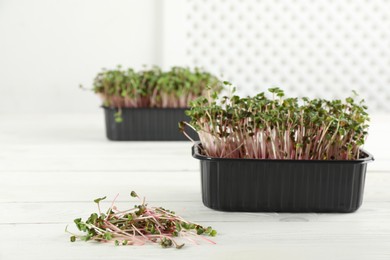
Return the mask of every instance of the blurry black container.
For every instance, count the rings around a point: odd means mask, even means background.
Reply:
[[[179,131],[178,124],[181,121],[189,121],[190,119],[185,113],[186,108],[121,108],[121,116],[123,121],[119,123],[115,121],[115,113],[119,111],[117,108],[112,108],[103,106],[105,113],[106,133],[108,140],[121,141],[180,141],[189,140]],[[192,133],[190,136],[195,140],[199,139],[196,133]]]
[[[201,174],[202,198],[204,205],[212,209],[224,211],[273,212],[355,212],[362,204],[367,165],[367,163],[374,160],[372,155],[362,150],[362,159],[354,160],[282,160],[260,159],[244,159],[212,158],[202,155],[199,148],[199,142],[191,148],[193,157],[200,160]]]

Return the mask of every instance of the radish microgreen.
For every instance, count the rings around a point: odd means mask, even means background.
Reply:
[[[222,83],[213,75],[198,68],[192,69],[181,67],[173,67],[167,71],[162,71],[159,67],[155,66],[150,69],[146,69],[138,71],[131,68],[127,69],[123,69],[119,65],[116,69],[110,70],[103,69],[94,79],[93,88],[94,92],[99,94],[102,98],[105,106],[117,108],[143,108],[147,107],[166,108],[185,108],[189,106],[189,102],[198,97],[206,94],[207,89],[212,89],[218,92],[222,90]],[[121,122],[121,116],[120,111],[114,116],[117,122]]]
[[[215,93],[197,99],[191,103],[191,107],[186,114],[191,117],[191,123],[183,122],[178,125],[187,137],[184,127],[189,126],[197,131],[201,142],[201,147],[204,154],[211,157],[226,158],[272,159],[315,160],[353,160],[361,157],[361,148],[366,140],[367,134],[369,117],[363,100],[355,102],[356,94],[343,100],[310,99],[305,97],[301,99],[295,98],[285,98],[284,91],[278,88],[269,88],[272,98],[268,98],[264,92],[251,97],[239,97],[233,93],[229,96],[218,97]],[[227,81],[224,85],[231,85]]]
[[[78,230],[84,233],[80,235],[69,232],[66,227],[65,231],[71,234],[70,241],[75,242],[75,240],[105,242],[112,242],[115,246],[126,245],[143,245],[149,243],[155,243],[164,248],[171,247],[182,248],[185,240],[195,244],[197,240],[204,240],[210,243],[215,244],[212,240],[206,238],[203,236],[214,236],[218,233],[210,227],[204,227],[199,224],[188,221],[177,215],[172,211],[159,207],[150,207],[145,202],[145,198],[141,199],[133,190],[129,195],[134,198],[138,198],[142,203],[130,209],[124,210],[119,210],[114,204],[117,197],[116,196],[106,214],[100,212],[100,202],[107,198],[104,197],[93,200],[98,206],[98,213],[92,213],[88,219],[84,221],[80,218],[75,219],[74,222]]]

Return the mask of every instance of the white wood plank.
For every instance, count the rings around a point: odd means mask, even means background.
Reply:
[[[106,195],[128,194],[133,190],[148,197],[151,200],[168,200],[180,201],[196,200],[200,198],[200,174],[197,172],[157,172],[154,171],[150,172],[44,172],[16,172],[8,174],[4,173],[0,174],[2,181],[0,184],[0,202],[33,201],[84,201],[89,200]]]
[[[10,145],[2,146],[0,153],[0,158],[2,162],[0,165],[0,172],[21,171],[106,171],[110,171],[152,170],[195,170],[199,168],[199,161],[191,157],[191,142],[111,142],[105,141],[92,144],[68,144],[26,145]]]
[[[56,114],[52,115],[46,114],[38,114],[20,115],[21,114],[10,115],[0,114],[0,127],[1,131],[0,138],[0,143],[5,144],[37,144],[66,143],[78,143],[80,142],[89,143],[105,139],[103,111],[102,114]]]
[[[168,153],[163,156],[151,154],[143,157],[139,156],[118,157],[108,158],[104,156],[97,156],[93,158],[84,158],[82,157],[78,159],[66,157],[44,158],[35,159],[31,158],[19,158],[7,159],[4,163],[0,165],[0,172],[31,171],[31,172],[44,171],[130,171],[144,171],[146,170],[159,171],[163,170],[168,171],[193,171],[199,169],[199,161],[191,157],[190,152],[186,155],[174,156],[169,157]]]
[[[149,206],[163,207],[174,211],[181,216],[189,220],[196,222],[246,222],[248,223],[257,222],[329,222],[333,223],[340,222],[354,222],[363,224],[367,222],[374,222],[382,226],[390,225],[390,202],[364,202],[360,209],[354,213],[349,213],[345,214],[341,213],[328,214],[324,213],[256,213],[234,212],[223,212],[210,209],[204,206],[200,200],[198,201],[178,201],[174,202],[160,201],[148,201]],[[4,209],[4,214],[0,215],[0,224],[34,224],[60,223],[73,225],[73,219],[80,217],[85,219],[92,213],[97,211],[96,203],[91,202],[47,202],[15,203],[0,203],[0,208]],[[127,201],[121,201],[114,204],[119,208],[123,210],[128,209],[139,202],[130,199]],[[111,202],[101,202],[101,208],[103,212],[111,206]],[[124,195],[118,198],[123,200]]]
[[[191,157],[191,142],[111,142],[106,139],[104,129],[103,115],[48,115],[12,116],[0,115],[0,144],[2,148],[0,152],[0,171],[41,171],[50,170],[54,171],[89,170],[127,170],[131,169],[144,170],[146,165],[149,170],[158,170],[156,166],[166,170],[196,170],[198,161]],[[372,117],[370,132],[365,148],[374,155],[376,162],[369,164],[369,169],[375,171],[390,171],[390,152],[386,151],[390,144],[390,139],[385,137],[390,126],[390,115],[378,115]],[[151,159],[156,163],[150,164]],[[169,160],[175,160],[174,164]]]
[[[213,227],[219,231],[219,235],[214,240],[218,245],[201,244],[197,246],[188,244],[182,250],[170,249],[163,250],[155,245],[136,247],[116,247],[112,245],[80,242],[70,243],[68,235],[64,233],[64,224],[22,225],[0,225],[0,259],[4,260],[15,259],[162,259],[353,259],[357,260],[364,259],[389,259],[390,253],[389,243],[390,239],[390,228],[371,221],[363,223],[350,223],[346,222],[332,223],[297,222],[259,222],[253,223],[239,222],[235,223],[223,222],[212,223]],[[200,223],[206,225],[209,223]]]
[[[158,171],[126,172],[93,172],[22,172],[0,173],[0,202],[26,202],[49,201],[87,201],[103,195],[113,196],[118,193],[123,194],[127,194],[132,190],[136,190],[137,192],[146,196],[151,200],[168,201],[199,201],[201,197],[200,176],[199,171],[171,172]],[[390,201],[390,174],[386,172],[368,172],[365,185],[364,197],[364,201],[377,201],[379,202]]]
[[[191,144],[183,144],[183,148],[175,150],[167,149],[158,150],[154,148],[136,148],[132,149],[130,144],[125,150],[115,148],[105,149],[103,145],[100,147],[82,147],[78,146],[68,147],[45,147],[45,154],[39,154],[39,150],[33,147],[29,147],[27,152],[25,147],[16,152],[11,152],[6,155],[0,155],[2,162],[0,165],[0,172],[31,171],[132,171],[153,170],[157,171],[161,170],[170,171],[193,171],[199,169],[199,161],[191,156]],[[382,157],[375,157],[375,161],[368,164],[368,170],[373,171],[389,171],[390,160]],[[103,151],[99,153],[95,152],[99,149]],[[170,144],[164,144],[168,148]]]
[[[36,145],[24,146],[20,145],[10,146],[3,146],[0,155],[2,162],[0,165],[0,172],[29,171],[110,171],[155,170],[173,170],[178,171],[195,170],[199,169],[199,161],[191,156],[191,143],[187,142],[178,143],[160,142],[154,144],[146,143],[122,142],[119,144],[103,143],[100,145],[49,145],[41,146]],[[368,169],[372,171],[390,171],[390,160],[379,155],[374,157],[375,161],[368,164]]]
[[[143,259],[148,257],[162,259],[360,259],[390,259],[390,253],[390,165],[389,140],[386,136],[390,125],[390,115],[374,116],[366,148],[377,160],[368,166],[364,202],[361,208],[354,214],[288,214],[266,213],[230,213],[213,211],[203,206],[201,200],[199,168],[198,161],[190,156],[190,142],[110,142],[105,139],[103,115],[38,115],[26,116],[0,115],[0,235],[0,259]],[[161,249],[153,246],[143,247],[118,247],[85,243],[68,243],[68,236],[63,233],[64,226],[76,217],[86,216],[95,209],[92,199],[104,195],[113,196],[119,192],[124,196],[134,189],[140,194],[146,195],[151,204],[171,208],[188,219],[211,225],[220,232],[216,246],[207,245],[187,247],[181,251]],[[120,202],[124,207],[126,202]]]

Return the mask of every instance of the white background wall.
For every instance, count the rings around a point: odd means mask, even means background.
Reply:
[[[118,64],[139,67],[143,64],[154,64],[159,63],[159,22],[158,4],[156,0],[109,0],[68,0],[64,1],[54,0],[0,0],[0,113],[18,112],[23,113],[91,112],[98,111],[99,99],[91,93],[86,93],[78,88],[80,83],[90,87],[93,78],[102,67],[113,67]]]
[[[79,83],[90,86],[95,75],[103,67],[112,68],[118,64],[139,68],[144,64],[156,64],[167,68],[172,65],[201,66],[236,84],[242,94],[251,94],[276,86],[286,89],[288,94],[340,98],[350,94],[352,89],[356,90],[367,100],[372,112],[390,113],[390,0],[339,0],[293,0],[289,1],[273,0],[144,0],[140,1],[132,0],[55,0],[0,0],[0,113],[50,113],[85,112],[102,113],[97,107],[100,103],[97,97],[78,88]]]
[[[171,46],[176,42],[181,43],[173,49],[165,48],[170,55],[166,62],[179,62],[192,66],[201,66],[223,77],[237,86],[240,94],[249,95],[277,86],[283,88],[288,95],[330,98],[344,98],[352,94],[352,90],[356,90],[362,98],[366,100],[371,112],[381,113],[390,111],[390,0],[384,0],[213,0],[209,1],[187,0],[181,3],[180,8],[185,11],[170,15],[166,20],[179,32],[185,32],[174,37],[164,34],[171,43],[164,46]],[[178,9],[177,4],[167,1],[171,6],[167,10]],[[173,18],[182,22],[172,22]]]

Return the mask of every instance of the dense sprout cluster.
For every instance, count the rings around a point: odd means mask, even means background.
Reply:
[[[161,207],[149,207],[143,198],[141,205],[136,205],[132,208],[125,210],[119,210],[114,204],[115,198],[111,206],[105,213],[101,213],[100,202],[107,198],[105,197],[93,200],[98,206],[98,213],[92,213],[88,219],[84,221],[80,218],[75,219],[74,222],[79,231],[83,231],[82,235],[73,234],[66,229],[67,232],[71,234],[70,241],[74,243],[77,239],[85,241],[111,242],[118,246],[121,245],[143,245],[149,243],[155,243],[164,248],[171,247],[181,248],[185,245],[181,241],[188,241],[192,243],[197,243],[196,241],[201,239],[213,244],[216,244],[211,240],[203,236],[214,236],[218,233],[210,227],[204,227],[198,224],[188,221],[169,210]],[[141,200],[139,196],[133,191],[129,194]]]
[[[119,66],[115,70],[104,70],[97,75],[94,81],[94,91],[101,95],[105,106],[118,108],[127,107],[135,108],[144,107],[173,108],[183,108],[188,107],[189,102],[200,96],[204,95],[208,88],[218,92],[222,89],[222,84],[216,77],[209,73],[197,68],[193,70],[181,67],[174,67],[168,71],[163,71],[158,67],[154,67],[146,70],[136,71],[130,68],[126,70]]]
[[[360,149],[366,140],[369,118],[363,100],[357,103],[350,97],[344,101],[339,100],[284,98],[284,92],[278,88],[270,88],[273,98],[267,98],[264,92],[255,96],[242,98],[235,95],[229,97],[225,96],[219,99],[217,94],[208,97],[202,97],[192,102],[191,109],[186,112],[192,118],[190,125],[198,132],[204,154],[208,156],[222,158],[284,159],[327,160],[353,160],[361,157]]]

